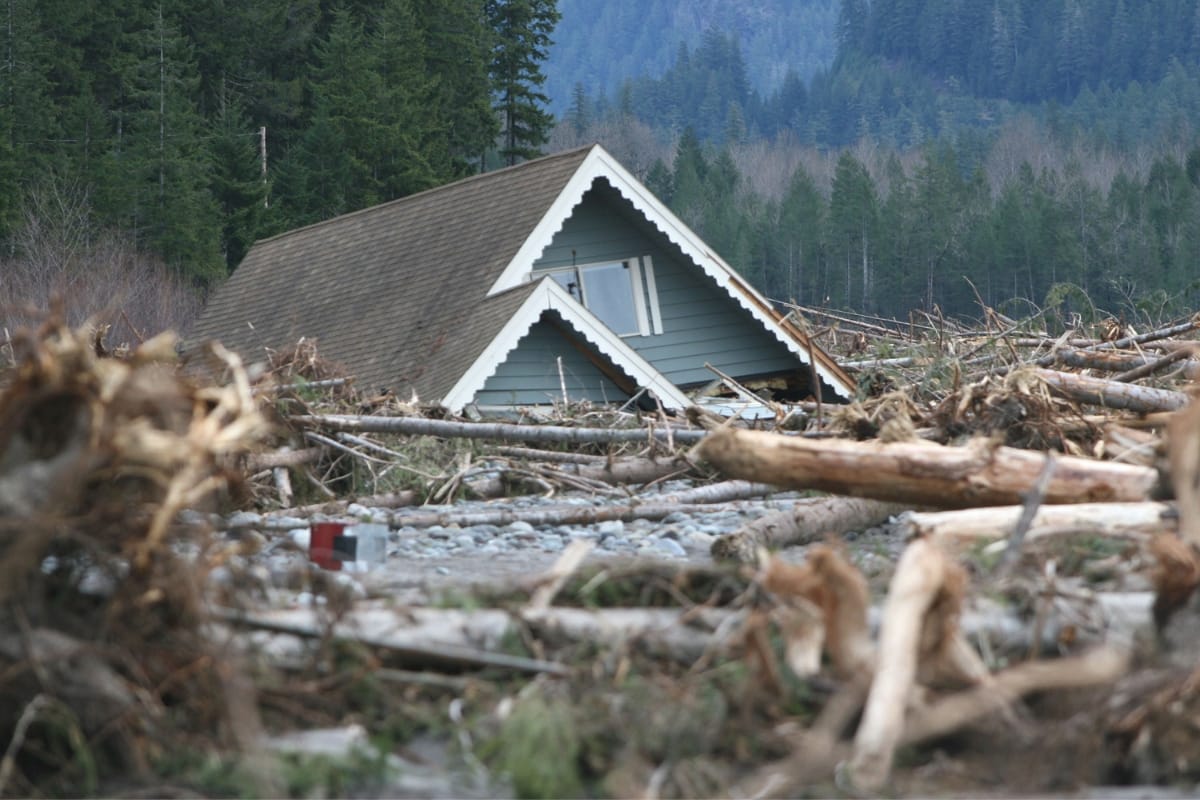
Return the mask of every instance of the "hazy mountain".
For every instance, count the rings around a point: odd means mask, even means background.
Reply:
[[[588,96],[613,95],[626,78],[659,77],[674,63],[681,43],[695,48],[705,30],[712,28],[738,37],[751,86],[764,94],[776,90],[790,67],[806,80],[818,70],[831,64],[836,53],[835,28],[841,0],[558,0],[562,18],[554,33],[555,42],[544,69],[547,76],[546,89],[554,113],[561,113],[568,107],[574,86],[581,83]]]

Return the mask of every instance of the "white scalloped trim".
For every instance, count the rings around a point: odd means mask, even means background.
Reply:
[[[473,399],[546,310],[555,310],[574,329],[615,365],[634,378],[638,385],[654,392],[665,408],[684,409],[691,403],[684,393],[618,337],[594,315],[575,300],[552,278],[546,277],[516,311],[441,402],[452,412],[457,413]]]
[[[597,178],[603,177],[649,221],[794,355],[807,365],[810,361],[807,350],[773,318],[762,311],[771,304],[716,254],[710,251],[701,239],[663,204],[614,158],[598,145],[594,145],[541,220],[489,290],[490,296],[530,281],[532,265],[560,230]],[[855,391],[841,378],[817,362],[816,372],[841,397],[851,400]]]

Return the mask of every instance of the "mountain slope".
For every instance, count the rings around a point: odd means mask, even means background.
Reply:
[[[544,68],[547,94],[551,99],[551,110],[561,115],[568,108],[574,86],[581,83],[587,96],[611,96],[626,78],[658,77],[674,62],[681,43],[695,48],[707,28],[738,36],[752,87],[765,94],[777,89],[789,67],[806,80],[833,61],[836,48],[834,33],[840,0],[602,0],[559,0],[558,7],[562,17],[554,33],[555,43]]]

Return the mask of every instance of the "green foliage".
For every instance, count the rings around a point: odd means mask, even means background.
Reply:
[[[515,54],[516,83],[525,88],[516,127],[521,156],[535,152],[553,121],[541,110],[540,69],[557,16],[552,0],[514,0],[491,7],[532,12],[525,24],[532,38],[514,40],[512,26],[498,31],[503,15],[488,19],[481,0],[255,0],[241,4],[213,0],[11,0],[0,13],[5,69],[0,71],[0,246],[12,254],[24,210],[18,203],[25,190],[53,178],[81,186],[98,228],[129,233],[139,251],[154,255],[195,286],[207,286],[233,270],[255,238],[415,192],[470,174],[494,145],[498,130],[489,71],[493,56]]]
[[[541,68],[551,42],[550,35],[560,17],[555,0],[485,0],[485,13],[495,37],[489,70],[495,101],[494,107],[502,120],[500,155],[508,165],[540,155],[539,147],[547,141],[554,119],[544,108],[549,100],[541,89],[546,79]]]
[[[523,798],[559,798],[579,796],[583,788],[579,760],[581,749],[579,725],[573,712],[573,707],[565,698],[545,697],[539,692],[534,692],[519,700],[503,723],[500,733],[488,743],[483,756],[494,768],[509,776],[517,796]]]

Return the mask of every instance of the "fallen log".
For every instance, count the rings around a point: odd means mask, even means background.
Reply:
[[[565,463],[553,468],[545,467],[538,471],[539,477],[552,482],[560,475],[565,479],[578,478],[588,481],[597,481],[610,485],[641,485],[673,476],[684,477],[702,477],[694,465],[684,459],[665,459],[635,458],[588,465]],[[501,470],[500,474],[486,478],[463,481],[471,493],[481,498],[494,498],[508,495],[515,483],[520,483],[509,478],[506,470]]]
[[[1035,372],[1054,392],[1073,401],[1102,406],[1106,408],[1126,410],[1145,413],[1177,410],[1189,403],[1189,396],[1181,392],[1075,374],[1042,369]]]
[[[1147,502],[1094,503],[1048,506],[1042,505],[1036,512],[1025,536],[1026,540],[1068,535],[1100,535],[1114,537],[1144,539],[1159,533],[1177,531],[1179,522],[1173,503]],[[959,543],[987,539],[1004,539],[1012,532],[1024,509],[1020,506],[972,508],[948,511],[904,513],[900,520],[904,534],[908,536],[920,536],[943,543]]]
[[[874,526],[909,509],[907,505],[855,497],[833,496],[800,500],[791,508],[770,513],[744,525],[734,532],[720,536],[710,545],[713,559],[755,563],[759,549],[775,550],[790,546],[813,544],[830,535],[838,535]]]
[[[660,520],[675,512],[689,514],[710,513],[713,506],[699,503],[677,503],[669,497],[662,501],[637,505],[606,506],[602,507],[557,506],[529,509],[492,509],[475,512],[445,511],[430,511],[398,512],[388,515],[387,522],[391,528],[412,527],[421,528],[425,527],[457,525],[464,527],[483,525],[507,525],[517,522],[526,522],[532,525],[589,525],[607,521],[631,522],[638,519]]]
[[[1035,484],[1047,457],[1040,453],[995,445],[985,440],[974,440],[965,447],[950,447],[922,441],[888,443],[833,440],[815,441],[756,431],[724,430],[711,433],[697,453],[729,476],[767,482],[798,489],[817,489],[833,493],[938,508],[954,508],[1020,504],[1023,493]],[[1134,502],[1148,499],[1158,480],[1158,471],[1145,467],[1064,456],[1058,458],[1043,501],[1052,504],[1108,501]]]
[[[288,418],[291,423],[302,427],[341,431],[435,436],[446,438],[466,438],[512,442],[548,442],[584,444],[638,443],[653,440],[663,443],[695,444],[704,437],[705,431],[659,427],[630,429],[602,428],[580,428],[561,426],[463,422],[430,419],[419,417],[400,417],[349,415],[296,415]]]
[[[246,457],[246,471],[252,473],[267,469],[296,466],[313,463],[319,460],[325,451],[323,447],[313,447],[296,450],[286,447],[273,452],[253,454]]]
[[[1170,365],[1188,358],[1196,352],[1183,349],[1179,349],[1159,358],[1133,368],[1114,376],[1113,380],[1120,382],[1130,382],[1144,378]]]
[[[713,608],[623,608],[587,609],[568,607],[551,607],[514,613],[500,609],[469,610],[426,608],[359,608],[346,613],[331,627],[323,620],[319,612],[307,609],[282,609],[252,612],[219,609],[215,615],[233,626],[303,638],[319,638],[328,635],[337,640],[350,641],[386,650],[407,665],[441,669],[469,667],[490,667],[525,672],[567,675],[568,667],[557,662],[509,655],[503,651],[505,640],[519,621],[530,628],[536,635],[616,649],[634,641],[642,651],[689,665],[714,645],[714,632],[732,630],[745,613]],[[268,656],[290,658],[293,654],[282,642]]]

